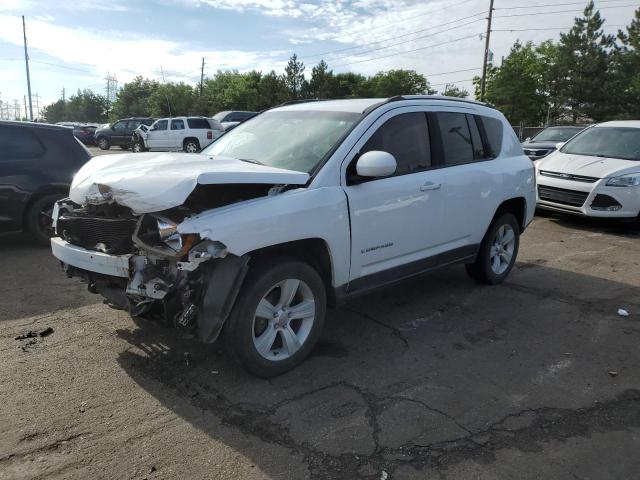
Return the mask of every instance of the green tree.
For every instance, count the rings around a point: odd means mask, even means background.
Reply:
[[[558,90],[559,98],[566,107],[568,114],[573,124],[590,119],[597,121],[604,119],[611,115],[610,90],[610,51],[614,45],[615,37],[611,35],[605,35],[602,29],[604,22],[598,10],[594,11],[594,4],[591,0],[585,9],[582,17],[575,18],[574,25],[569,32],[560,34],[560,38],[556,68],[561,69],[564,75],[559,75]]]
[[[368,89],[374,97],[389,97],[397,95],[422,94],[430,94],[435,92],[429,88],[428,83],[425,77],[412,70],[405,70],[400,69],[384,72],[380,72],[368,79]]]
[[[284,102],[289,99],[289,92],[283,76],[276,74],[273,70],[267,74],[262,75],[258,88],[258,95],[262,102],[256,110],[261,110],[275,106]]]
[[[181,82],[179,83],[168,83],[163,85],[159,85],[151,94],[148,99],[149,111],[151,116],[157,117],[178,116],[182,116],[196,114],[196,107],[195,103],[197,94],[190,85]]]
[[[131,116],[149,116],[151,111],[151,106],[149,100],[154,91],[160,87],[159,83],[153,80],[146,79],[140,76],[136,76],[132,82],[126,83],[122,87],[117,94],[116,100],[111,107],[110,119],[114,120]]]
[[[339,73],[334,75],[333,84],[333,93],[332,97],[340,99],[359,97],[369,97],[371,94],[368,89],[368,82],[366,77],[360,74],[349,72],[344,73]]]
[[[485,99],[502,111],[512,124],[538,125],[543,121],[546,110],[546,98],[542,90],[541,73],[543,63],[534,45],[530,42],[523,44],[516,42],[500,68],[491,66],[487,69]],[[474,82],[476,98],[480,96],[480,77],[475,77]]]
[[[446,84],[445,88],[442,93],[443,96],[448,96],[452,97],[465,98],[469,96],[469,92],[465,89],[462,89],[453,84]]]
[[[335,87],[334,80],[333,71],[328,69],[328,64],[322,59],[318,64],[312,68],[312,73],[308,85],[307,97],[324,99],[333,97],[336,89]]]
[[[305,87],[306,81],[304,75],[305,67],[303,62],[298,60],[298,56],[294,53],[289,60],[287,65],[285,68],[285,74],[284,78],[286,86],[289,90],[291,98],[295,100],[302,98],[302,94]]]
[[[52,123],[63,121],[87,122],[100,123],[105,122],[107,118],[107,101],[104,96],[96,94],[88,89],[83,90],[78,90],[76,94],[71,96],[68,100],[64,101],[61,99],[46,107],[43,116],[46,121]]]
[[[618,38],[620,42],[620,46],[614,50],[612,57],[612,74],[615,84],[610,88],[610,92],[615,95],[617,108],[616,112],[620,118],[635,119],[640,118],[640,8],[635,11],[634,17],[624,33],[621,29],[618,33]]]

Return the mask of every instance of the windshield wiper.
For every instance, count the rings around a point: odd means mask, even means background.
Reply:
[[[254,159],[247,159],[239,158],[238,160],[249,163],[260,165],[264,165],[263,163]]]

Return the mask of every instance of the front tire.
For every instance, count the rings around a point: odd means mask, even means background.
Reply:
[[[110,143],[108,138],[104,137],[99,137],[97,141],[97,143],[98,147],[102,150],[109,150],[110,148]]]
[[[141,140],[137,141],[132,144],[132,152],[137,153],[143,152],[146,150]]]
[[[251,373],[262,378],[269,378],[280,375],[296,367],[310,354],[322,331],[326,313],[326,293],[324,283],[316,270],[308,264],[299,261],[280,258],[269,261],[264,261],[251,268],[226,325],[224,331],[225,349]]]
[[[64,194],[56,194],[52,195],[46,195],[38,199],[32,204],[27,213],[26,220],[26,228],[31,235],[35,238],[40,245],[46,246],[50,246],[50,239],[54,233],[52,225],[52,214],[54,203],[58,200],[64,197]]]
[[[503,213],[493,221],[482,241],[475,263],[465,265],[468,274],[479,283],[494,285],[502,283],[508,276],[516,261],[519,245],[520,228],[516,217],[510,213]]]

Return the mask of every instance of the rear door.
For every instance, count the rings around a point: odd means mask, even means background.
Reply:
[[[111,145],[124,145],[128,143],[127,130],[127,120],[121,120],[112,125],[112,130],[111,137],[110,141]]]
[[[438,165],[441,188],[441,197],[444,219],[440,227],[432,232],[438,243],[446,247],[447,251],[467,248],[471,249],[479,244],[494,214],[496,198],[500,191],[500,175],[493,160],[494,154],[488,149],[481,117],[469,112],[464,108],[453,108],[428,113],[432,132],[434,162]]]
[[[38,188],[41,165],[45,152],[45,146],[29,128],[13,126],[0,125],[0,233],[22,229],[22,215],[28,195]]]

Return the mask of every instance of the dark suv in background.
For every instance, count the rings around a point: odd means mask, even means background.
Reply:
[[[41,243],[48,245],[52,233],[51,216],[54,202],[67,196],[74,175],[91,157],[91,153],[74,137],[72,128],[38,123],[0,121],[0,233],[28,231]]]
[[[99,148],[103,150],[107,150],[112,146],[119,146],[124,150],[131,148],[131,141],[133,133],[139,125],[143,124],[149,126],[154,123],[155,119],[148,117],[133,117],[131,118],[121,119],[107,126],[100,128],[95,131],[95,141]]]

